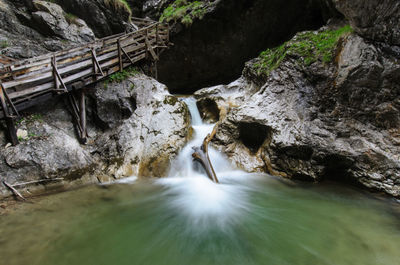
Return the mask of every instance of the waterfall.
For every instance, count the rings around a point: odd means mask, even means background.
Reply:
[[[234,222],[235,218],[239,213],[248,208],[247,204],[246,195],[242,185],[237,185],[238,181],[249,180],[245,172],[235,169],[224,155],[209,146],[209,155],[217,176],[220,180],[220,184],[214,183],[207,177],[206,173],[199,163],[193,161],[192,155],[193,151],[192,147],[201,145],[205,137],[212,131],[215,124],[208,124],[203,122],[201,118],[194,98],[190,97],[181,99],[187,104],[191,117],[191,122],[194,132],[193,138],[181,151],[175,160],[171,161],[171,168],[167,178],[159,179],[157,182],[168,187],[165,192],[170,198],[168,202],[169,206],[174,208],[178,208],[180,212],[187,215],[192,222],[196,223],[196,227],[201,227],[205,229],[212,223],[218,225],[229,227],[228,223]]]
[[[192,147],[201,145],[207,134],[211,133],[215,125],[216,124],[208,124],[203,122],[201,118],[196,104],[196,100],[192,97],[190,97],[181,99],[187,104],[191,117],[191,123],[193,130],[193,138],[181,151],[176,160],[172,161],[171,165],[171,169],[168,177],[207,177],[204,170],[197,162],[193,162],[192,155],[193,151]],[[209,149],[209,155],[217,174],[227,170],[232,170],[233,168],[225,157],[220,153],[211,147]]]

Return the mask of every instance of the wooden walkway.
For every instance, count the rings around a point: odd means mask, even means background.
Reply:
[[[160,51],[168,46],[169,40],[169,29],[167,25],[154,21],[136,18],[132,18],[133,23],[138,26],[138,30],[130,33],[123,33],[103,38],[79,47],[60,51],[24,60],[13,62],[0,69],[0,101],[3,110],[0,117],[6,120],[8,130],[11,142],[16,145],[18,141],[14,124],[14,119],[19,116],[19,112],[61,94],[67,93],[77,125],[79,137],[82,142],[86,142],[85,87],[106,78],[112,74],[143,60],[158,61]]]

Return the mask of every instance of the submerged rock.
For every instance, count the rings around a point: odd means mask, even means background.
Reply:
[[[256,59],[247,64],[241,79],[231,85],[204,89],[195,93],[199,101],[212,100],[216,102],[220,110],[228,114],[221,116],[219,127],[213,143],[218,149],[224,152],[240,167],[248,171],[260,171],[291,178],[314,181],[326,178],[339,179],[358,183],[375,190],[383,191],[394,196],[400,196],[400,127],[399,118],[400,102],[399,69],[398,58],[387,52],[388,48],[369,42],[354,34],[343,34],[334,47],[335,55],[329,61],[323,62],[324,54],[319,58],[304,58],[303,50],[290,49],[305,36],[314,37],[308,34],[298,35],[290,42],[282,46],[287,51],[276,66],[263,68],[263,61]],[[313,54],[319,54],[316,49]]]
[[[29,116],[18,122],[17,126],[28,133],[28,140],[21,139],[20,145],[0,149],[0,175],[2,179],[11,184],[33,181],[49,180],[35,185],[27,185],[17,186],[22,193],[41,193],[53,186],[57,188],[108,181],[133,175],[144,177],[162,177],[167,173],[170,159],[174,157],[187,141],[189,130],[190,117],[186,105],[173,96],[169,94],[166,87],[155,80],[142,74],[138,74],[120,83],[99,84],[90,94],[87,100],[88,104],[88,129],[90,137],[87,145],[79,144],[68,108],[60,101],[54,106],[42,106],[37,109]],[[9,196],[10,192],[0,183],[0,197]],[[121,99],[116,101],[116,95]]]

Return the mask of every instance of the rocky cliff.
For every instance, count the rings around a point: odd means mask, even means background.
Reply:
[[[80,1],[76,0],[60,1],[18,0],[14,1],[4,0],[0,0],[0,51],[1,55],[14,59],[27,58],[39,55],[45,53],[79,45],[93,40],[97,37],[102,37],[122,32],[129,28],[129,19],[132,12],[123,6],[116,6],[111,4],[112,1],[94,0],[90,0]]]
[[[273,49],[268,49],[257,58],[247,63],[240,79],[228,85],[208,88],[195,92],[205,117],[219,117],[218,132],[213,142],[216,147],[227,154],[240,167],[249,171],[261,171],[276,175],[304,180],[316,181],[328,178],[356,183],[375,190],[383,191],[396,197],[400,196],[400,79],[400,64],[399,47],[394,45],[399,25],[393,25],[390,13],[398,7],[397,1],[384,1],[374,5],[373,11],[370,4],[362,5],[352,1],[334,1],[353,27],[344,26],[347,22],[322,28],[318,31],[299,33],[291,40]],[[370,26],[384,28],[386,33],[367,27],[357,17],[378,17],[379,23]],[[387,13],[386,20],[381,16],[385,9]],[[215,105],[219,111],[215,115]]]
[[[194,1],[151,0],[129,1],[130,9],[119,1],[83,0],[56,1],[0,0],[0,54],[14,58],[24,58],[67,47],[78,45],[94,38],[112,34],[129,29],[130,15],[149,16],[169,22],[173,28],[172,40],[176,45],[160,57],[159,72],[162,81],[167,83],[171,91],[188,93],[206,85],[229,82],[242,75],[239,79],[229,84],[202,89],[195,94],[204,118],[219,122],[217,135],[212,144],[228,155],[235,164],[248,171],[260,171],[285,177],[313,181],[337,179],[355,183],[396,196],[400,196],[400,66],[399,27],[398,22],[399,1],[317,0],[287,1],[236,0]],[[140,176],[162,176],[168,167],[170,157],[175,155],[188,138],[188,114],[185,105],[169,94],[164,86],[140,74],[122,83],[99,84],[92,92],[89,101],[89,122],[92,141],[86,146],[78,145],[70,115],[62,100],[55,106],[39,108],[18,123],[18,127],[27,133],[26,140],[20,146],[1,148],[0,175],[9,182],[46,181],[59,177],[63,186],[110,180],[133,174]],[[38,191],[46,186],[34,185],[25,190]],[[2,196],[11,194],[2,185]],[[259,55],[256,59],[248,61],[243,69],[244,62]]]
[[[142,74],[137,74],[120,83],[110,82],[93,88],[87,100],[89,106],[88,117],[90,140],[87,145],[81,145],[77,139],[73,122],[68,106],[60,99],[56,105],[48,106],[40,106],[35,109],[30,110],[31,115],[27,115],[19,121],[17,125],[21,131],[26,131],[26,135],[19,145],[3,147],[7,144],[3,135],[1,141],[0,158],[0,174],[1,178],[11,184],[33,182],[33,184],[17,186],[23,194],[29,194],[41,193],[52,188],[64,188],[91,183],[101,183],[133,175],[141,177],[162,177],[167,173],[170,159],[174,157],[186,142],[189,136],[189,128],[190,118],[186,105],[170,94],[165,86]],[[0,197],[12,195],[1,183],[0,188]]]

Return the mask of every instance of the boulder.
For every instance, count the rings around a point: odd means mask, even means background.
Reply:
[[[32,13],[32,17],[39,31],[49,36],[55,36],[78,43],[83,43],[92,41],[96,38],[93,32],[90,28],[89,29],[84,20],[78,18],[74,15],[65,13],[63,9],[58,5],[50,2],[44,1],[34,1],[34,6],[38,11]]]

